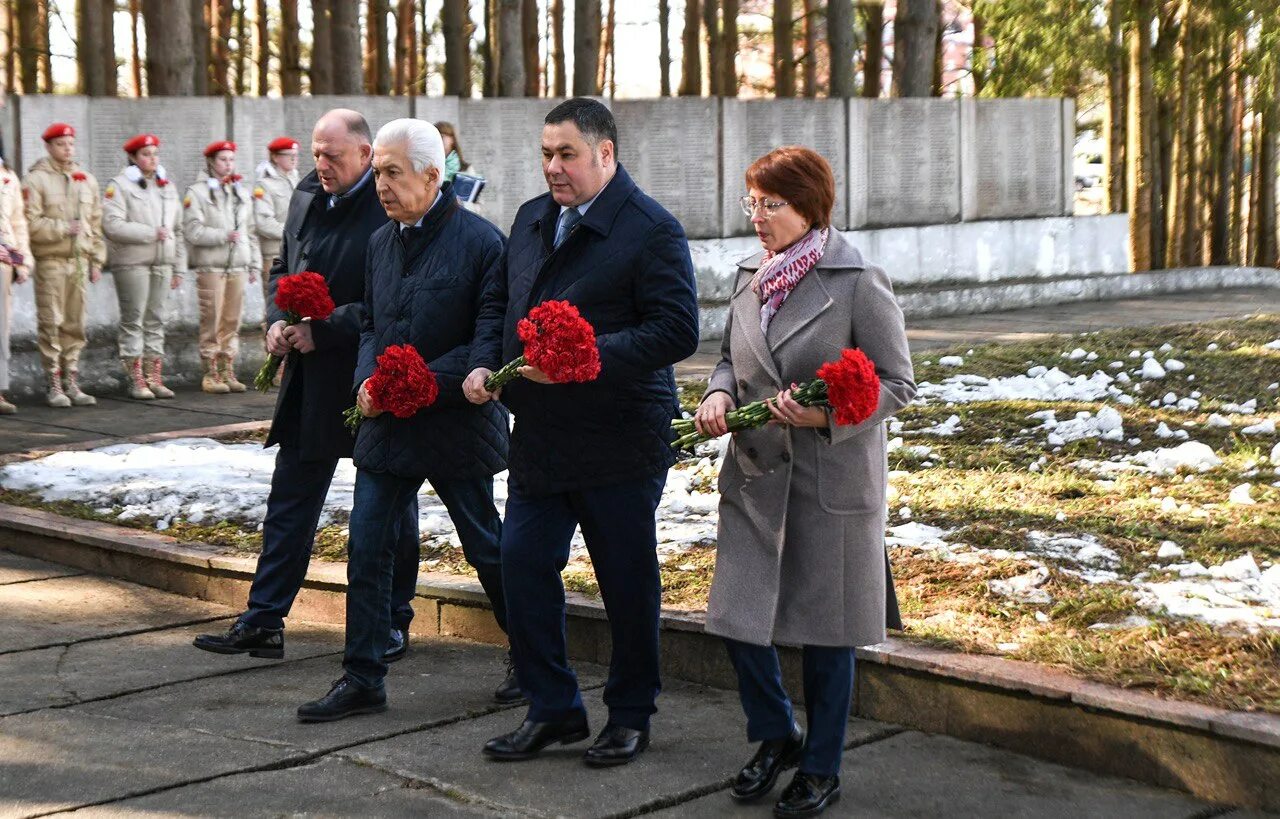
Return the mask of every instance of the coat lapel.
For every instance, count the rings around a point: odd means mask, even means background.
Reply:
[[[731,309],[734,313],[734,325],[741,328],[749,346],[763,368],[778,385],[781,380],[779,371],[760,326],[760,301],[750,286],[751,276],[743,276],[743,283],[732,300]]]
[[[770,350],[774,352],[799,331],[815,320],[832,305],[833,301],[822,279],[822,272],[816,267],[809,271],[796,285],[770,323],[767,341]]]

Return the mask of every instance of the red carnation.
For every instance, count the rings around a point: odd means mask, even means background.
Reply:
[[[315,272],[305,271],[297,274],[281,277],[277,284],[275,303],[285,314],[285,320],[288,325],[295,325],[305,319],[322,320],[329,318],[336,308],[324,277]],[[255,378],[255,388],[264,393],[269,390],[282,359],[272,353],[267,359]]]
[[[87,181],[88,176],[83,172],[78,171],[72,174],[72,180],[76,182],[82,182]]]
[[[228,185],[237,183],[242,180],[242,176],[238,174],[229,174],[223,178],[223,182]]]
[[[364,388],[372,402],[374,407],[402,419],[411,417],[423,408],[435,402],[439,391],[436,377],[414,347],[408,344],[388,346],[378,357],[375,372],[364,382]],[[358,407],[351,407],[344,414],[347,426],[354,432],[364,417]]]
[[[506,365],[486,381],[486,389],[493,392],[515,378],[519,367],[529,364],[542,371],[554,382],[559,383],[592,381],[599,375],[601,367],[594,329],[588,321],[582,317],[576,307],[567,301],[547,301],[531,310],[527,318],[520,320],[517,326],[517,335],[524,344],[524,354]]]
[[[827,403],[833,410],[837,425],[850,425],[860,423],[873,415],[878,406],[880,391],[880,381],[873,364],[860,349],[844,349],[839,360],[823,364],[817,371],[817,376],[827,385]]]
[[[160,187],[164,187],[170,184],[168,179],[163,177],[158,177],[156,180],[157,185]]]
[[[870,418],[877,410],[880,394],[880,380],[873,363],[860,349],[843,349],[840,359],[822,364],[816,373],[817,378],[793,389],[791,393],[796,402],[807,407],[823,406],[831,408],[837,425],[858,424]],[[766,401],[756,401],[726,413],[727,428],[731,432],[762,427],[774,418]],[[710,439],[698,432],[692,419],[680,419],[672,422],[672,430],[677,438],[672,445],[675,449],[689,448]]]

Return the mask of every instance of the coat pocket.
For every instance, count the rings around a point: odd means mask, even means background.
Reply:
[[[880,511],[886,503],[887,479],[886,446],[883,431],[878,434],[864,435],[833,446],[818,446],[817,451],[817,493],[820,506],[826,511],[835,514],[855,514]]]

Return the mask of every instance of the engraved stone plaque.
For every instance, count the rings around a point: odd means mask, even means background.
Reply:
[[[663,100],[617,101],[613,108],[619,132],[619,159],[643,190],[661,204],[681,222],[689,238],[715,238],[721,235],[719,126],[718,115],[719,99],[672,98]]]

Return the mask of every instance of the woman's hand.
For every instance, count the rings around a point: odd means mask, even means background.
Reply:
[[[694,422],[696,430],[703,435],[713,437],[719,437],[729,433],[725,415],[736,407],[732,397],[726,392],[717,390],[704,398],[694,414]]]
[[[799,427],[822,428],[828,425],[827,415],[824,409],[820,407],[806,407],[799,404],[792,396],[792,389],[782,391],[772,399],[768,399],[767,406],[774,419],[774,423]],[[798,386],[793,383],[792,388]]]

